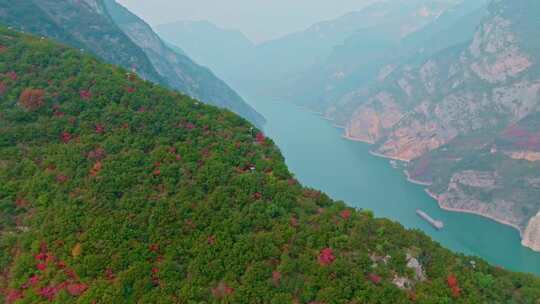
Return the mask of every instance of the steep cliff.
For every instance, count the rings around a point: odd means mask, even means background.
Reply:
[[[150,26],[119,4],[114,0],[103,0],[105,9],[110,15],[112,19],[129,38],[143,50],[159,74],[165,79],[169,86],[204,102],[228,109],[260,126],[264,125],[264,118],[247,104],[241,97],[226,84],[215,76],[210,70],[197,64],[184,54],[180,54],[169,47],[154,33]]]
[[[327,111],[327,115],[335,118],[346,127],[346,135],[351,138],[375,144],[373,150],[375,154],[408,162],[408,174],[411,179],[431,185],[428,189],[444,209],[480,214],[517,228],[525,236],[524,244],[538,250],[538,222],[535,217],[540,209],[537,181],[540,176],[539,131],[540,83],[538,41],[532,38],[540,23],[536,17],[540,10],[540,5],[535,1],[491,1],[487,14],[466,43],[461,43],[441,51],[420,62],[416,59],[403,62],[365,88],[349,94]]]
[[[168,47],[161,41],[148,25],[112,0],[87,0],[83,1],[71,0],[22,0],[15,3],[7,0],[0,0],[0,22],[20,30],[56,39],[75,47],[83,49],[111,63],[120,65],[130,70],[134,70],[144,78],[180,91],[200,99],[205,102],[229,109],[260,126],[264,123],[264,118],[248,105],[241,97],[222,81],[213,75],[211,71],[196,64],[185,55],[179,54]]]

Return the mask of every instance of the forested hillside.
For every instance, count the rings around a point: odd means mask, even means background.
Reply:
[[[289,172],[279,151],[271,141],[240,117],[144,81],[128,71],[105,64],[77,50],[1,28],[0,39],[0,302],[9,303],[410,303],[538,303],[540,296],[540,280],[530,275],[512,273],[489,265],[480,259],[451,253],[418,231],[407,231],[397,223],[373,217],[369,211],[355,211],[315,190],[303,188]]]

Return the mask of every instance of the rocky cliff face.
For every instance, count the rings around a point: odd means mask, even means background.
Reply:
[[[260,126],[264,125],[264,118],[247,104],[242,98],[209,70],[196,64],[184,54],[180,54],[167,46],[151,28],[150,26],[113,0],[104,0],[104,7],[113,20],[121,29],[147,56],[158,73],[165,79],[169,86],[207,103],[228,109]]]
[[[148,25],[112,0],[38,0],[21,0],[16,2],[0,0],[0,21],[17,29],[39,35],[54,38],[66,44],[88,51],[109,62],[134,71],[146,79],[180,91],[206,102],[232,111],[260,126],[264,123],[264,118],[253,109],[235,92],[225,83],[213,75],[211,71],[194,63],[187,56],[179,54],[167,47],[151,29]]]
[[[162,78],[154,68],[142,50],[125,35],[114,23],[106,13],[101,1],[95,0],[78,1],[74,0],[23,0],[17,1],[1,0],[0,5],[0,22],[22,31],[53,38],[71,46],[83,49],[109,62],[122,66],[127,69],[134,70],[144,78],[156,82],[162,82]]]
[[[408,175],[414,180],[431,185],[428,190],[437,199],[442,207],[451,210],[480,214],[517,228],[523,235],[525,245],[539,251],[540,239],[538,188],[540,162],[540,76],[538,72],[538,45],[531,35],[538,22],[535,14],[540,12],[540,5],[533,1],[512,2],[499,0],[489,4],[489,15],[485,17],[468,43],[460,44],[442,51],[420,63],[405,62],[389,71],[381,69],[378,78],[368,87],[348,95],[328,111],[328,115],[337,117],[341,106],[353,115],[345,116],[346,134],[351,138],[375,144],[374,152],[382,156],[409,162]]]

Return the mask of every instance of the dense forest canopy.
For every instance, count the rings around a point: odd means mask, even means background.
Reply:
[[[302,187],[288,170],[277,147],[259,131],[237,116],[142,80],[125,70],[101,62],[76,50],[2,28],[0,34],[0,300],[6,303],[443,303],[540,303],[540,280],[531,275],[513,273],[487,264],[481,259],[452,253],[418,231],[409,231],[389,220],[377,219],[368,211],[353,210],[341,202],[335,202],[319,191]]]

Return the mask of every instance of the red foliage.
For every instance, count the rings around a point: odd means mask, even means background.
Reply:
[[[298,182],[294,179],[292,178],[288,180],[288,184],[291,186],[298,184],[296,183]]]
[[[461,292],[461,290],[459,286],[459,283],[456,276],[454,275],[449,275],[447,278],[447,283],[452,292],[452,296],[456,298],[460,296]]]
[[[78,277],[74,270],[70,268],[65,268],[64,270],[64,274],[72,279],[78,279]]]
[[[19,98],[19,102],[23,108],[24,108],[29,111],[35,111],[39,109],[43,106],[44,102],[44,94],[45,94],[44,90],[38,89],[24,89]]]
[[[94,150],[89,152],[88,154],[88,158],[92,160],[102,160],[106,155],[105,150],[101,148],[97,148]]]
[[[105,126],[102,124],[96,124],[95,127],[95,131],[97,134],[101,134],[105,133]]]
[[[69,178],[65,175],[61,174],[57,176],[56,179],[57,182],[62,184],[68,181]]]
[[[2,53],[6,51],[7,51],[8,48],[6,46],[2,45],[0,45],[0,53]]]
[[[152,276],[151,274],[152,281],[155,286],[158,286],[160,282],[159,279],[158,275],[159,273],[159,269],[157,267],[153,267],[151,270]]]
[[[257,132],[256,138],[256,142],[260,144],[264,144],[266,139],[265,135],[263,134],[265,133],[260,132],[258,134]]]
[[[0,95],[3,95],[7,89],[7,85],[4,82],[0,81]]]
[[[193,130],[196,126],[192,123],[187,123],[185,127],[185,128],[189,130]]]
[[[156,176],[162,175],[161,174],[161,170],[160,169],[156,169],[153,171],[153,175]]]
[[[347,209],[344,210],[340,212],[340,215],[344,220],[348,220],[349,219],[351,215],[351,211]]]
[[[46,243],[44,242],[43,241],[40,245],[40,253],[47,253],[48,251],[48,247]]]
[[[275,285],[279,285],[280,282],[282,277],[281,273],[278,271],[273,271],[272,276],[272,280]]]
[[[102,169],[102,165],[101,161],[97,161],[94,165],[90,171],[90,176],[94,177],[98,175],[101,171]]]
[[[131,94],[132,92],[133,94],[136,90],[136,88],[132,87],[128,87],[127,86],[126,91]]]
[[[70,132],[64,131],[61,135],[60,137],[61,141],[65,144],[69,143],[73,138],[72,134],[68,133]]]
[[[80,94],[81,99],[82,99],[86,101],[90,100],[92,96],[91,92],[88,90],[82,90],[81,89]]]
[[[369,281],[370,281],[374,284],[380,284],[382,280],[381,277],[376,274],[372,273],[371,272],[368,276]]]
[[[456,298],[460,297],[461,293],[461,288],[459,287],[455,287],[451,288],[452,292],[452,296],[455,298]]]
[[[50,286],[41,288],[38,293],[41,296],[45,298],[50,301],[52,301],[61,290],[64,289],[67,284],[68,283],[62,283],[55,286]]]
[[[111,268],[107,268],[105,271],[105,275],[108,280],[114,280],[115,278],[115,276],[112,269]]]
[[[143,106],[141,106],[138,110],[139,113],[145,113],[147,111],[145,107]]]
[[[36,260],[45,261],[47,258],[47,254],[45,253],[40,253],[36,255],[35,258]]]
[[[216,237],[212,235],[207,238],[207,243],[210,245],[214,245],[216,241]]]
[[[320,265],[325,266],[332,264],[335,260],[336,259],[334,255],[333,254],[333,250],[330,248],[325,248],[320,251],[320,253],[318,259]]]
[[[89,287],[85,284],[80,283],[78,284],[69,284],[66,289],[69,294],[73,296],[79,296],[85,292],[88,288]]]
[[[293,227],[298,227],[299,225],[298,219],[296,217],[292,216],[290,220],[290,225]]]
[[[255,192],[253,196],[255,200],[258,200],[262,198],[262,194],[259,192]]]
[[[10,78],[12,81],[16,81],[18,77],[17,73],[13,71],[9,71],[11,72],[6,73],[6,76]]]
[[[213,287],[211,291],[213,295],[213,296],[218,299],[221,299],[230,294],[234,293],[234,289],[230,287],[225,283],[224,282],[220,282],[214,289]]]
[[[36,268],[41,271],[45,271],[47,267],[45,263],[40,263],[36,265]]]
[[[14,289],[10,289],[12,290],[7,290],[6,295],[6,303],[9,304],[13,303],[23,298],[24,297],[22,292],[21,291]]]
[[[20,208],[28,207],[30,204],[30,202],[25,199],[17,198],[19,199],[16,199],[15,203],[17,207],[22,207]]]
[[[449,275],[447,278],[447,283],[450,288],[458,286],[458,282],[457,278],[453,275]]]
[[[67,265],[66,264],[64,261],[59,261],[56,266],[57,266],[58,269],[65,269]]]
[[[40,277],[36,275],[30,277],[27,281],[22,287],[24,289],[25,289],[36,286],[40,281]]]
[[[61,117],[65,116],[65,113],[58,110],[54,110],[53,112],[53,116],[57,117]]]
[[[159,244],[150,244],[149,247],[149,251],[151,252],[158,253],[160,249],[160,248]]]

